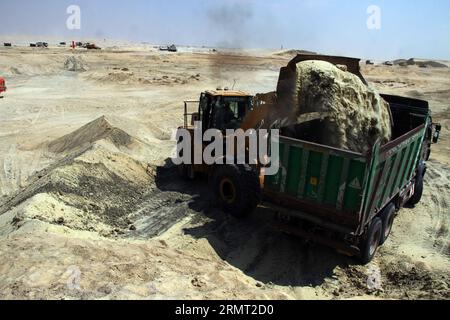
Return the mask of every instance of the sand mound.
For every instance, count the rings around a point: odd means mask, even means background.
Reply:
[[[81,57],[73,56],[69,56],[71,57],[67,57],[64,63],[64,69],[68,71],[77,72],[83,72],[88,70],[87,64],[84,61]]]
[[[136,219],[150,211],[140,209],[148,197],[152,197],[156,187],[155,182],[156,170],[148,164],[152,154],[159,158],[158,147],[147,144],[112,125],[105,117],[100,117],[77,130],[52,142],[47,146],[49,150],[59,155],[60,160],[30,177],[26,187],[0,205],[0,235],[16,233],[26,225],[31,228],[47,225],[66,228],[72,231],[94,232],[102,236],[117,236],[130,232],[131,218]],[[162,219],[161,226],[154,222],[155,227],[148,228],[147,233],[154,229],[155,233],[169,227],[172,222]],[[112,119],[114,124],[124,126],[130,125],[125,118]],[[172,215],[166,218],[176,220],[178,216]],[[151,207],[158,209],[158,200]],[[168,205],[168,200],[162,200],[164,205]]]
[[[113,152],[106,144],[99,144],[80,154],[74,153],[48,168],[41,171],[31,178],[29,185],[22,190],[0,207],[0,234],[6,234],[19,228],[24,224],[19,222],[40,221],[46,223],[63,226],[73,230],[93,231],[103,236],[108,236],[122,233],[128,230],[130,222],[127,217],[136,210],[146,194],[154,188],[154,175],[147,169],[147,165],[136,160],[121,152]],[[7,221],[17,221],[11,224]]]
[[[76,150],[91,145],[93,142],[105,139],[113,143],[117,147],[130,145],[133,141],[132,137],[122,130],[112,126],[106,119],[104,116],[102,116],[75,131],[52,142],[48,146],[49,150],[55,153],[59,153]]]
[[[165,73],[141,72],[136,72],[131,71],[127,68],[120,68],[116,67],[110,72],[98,71],[89,73],[86,77],[87,79],[96,81],[103,84],[133,85],[185,85],[189,83],[201,81],[201,74],[197,73],[198,74],[182,73],[183,74],[164,72]]]
[[[363,153],[369,151],[379,138],[384,144],[391,139],[391,118],[388,103],[384,101],[376,91],[366,86],[359,77],[349,72],[344,71],[332,64],[322,61],[305,61],[297,64],[296,70],[287,69],[281,74],[277,92],[278,100],[277,107],[272,110],[268,122],[279,128],[288,127],[284,133],[288,135],[290,131],[296,138],[304,138],[318,143]],[[313,120],[320,121],[320,124],[314,124],[309,128],[297,125]]]
[[[295,56],[301,54],[305,54],[307,55],[318,54],[315,52],[304,50],[290,49],[292,50],[285,50],[275,53],[275,55],[282,56]]]
[[[10,67],[9,70],[9,74],[14,75],[22,75],[22,73],[18,68],[14,67]]]
[[[438,68],[449,68],[446,64],[435,61],[430,61],[432,60],[426,61],[418,61],[413,58],[411,58],[407,60],[405,59],[399,59],[394,61],[395,66],[396,65],[405,66],[409,66],[418,65],[416,66],[427,68],[425,67]]]
[[[423,62],[417,62],[417,65],[425,67],[440,68],[448,68],[448,66],[442,63],[434,61],[425,61]]]

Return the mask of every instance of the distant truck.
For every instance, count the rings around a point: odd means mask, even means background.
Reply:
[[[4,43],[4,47],[10,47],[13,45],[10,43]]]
[[[0,98],[4,98],[3,97],[2,93],[5,92],[6,92],[6,82],[4,78],[2,77],[0,77]]]
[[[171,52],[177,52],[178,50],[176,46],[174,45],[172,45],[168,47],[168,51]]]
[[[160,45],[159,50],[162,51],[177,52],[178,51],[177,47],[173,44],[174,45],[166,46],[161,46]]]
[[[85,48],[89,50],[100,50],[102,49],[95,44],[91,43],[86,43],[82,46]]]

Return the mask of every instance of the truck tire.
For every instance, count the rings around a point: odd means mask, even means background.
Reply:
[[[382,222],[380,218],[376,217],[372,221],[363,241],[360,246],[360,259],[363,264],[367,264],[372,261],[376,253],[379,246],[382,235],[383,230],[383,226]]]
[[[380,218],[382,222],[382,235],[380,241],[380,245],[384,244],[388,238],[391,232],[393,224],[395,218],[396,208],[394,204],[390,202],[383,210],[380,215]]]
[[[412,206],[414,206],[420,202],[423,194],[423,180],[424,178],[423,171],[419,169],[414,186],[414,192],[413,196],[409,199],[408,204]]]
[[[252,213],[261,201],[262,193],[258,175],[256,171],[252,169],[249,165],[219,165],[214,170],[211,181],[216,201],[223,210],[229,214],[237,218],[243,218]]]

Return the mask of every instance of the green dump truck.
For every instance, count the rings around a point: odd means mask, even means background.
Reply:
[[[379,245],[383,244],[390,234],[394,219],[399,209],[406,204],[415,205],[420,201],[423,189],[423,178],[426,172],[426,162],[429,158],[431,144],[439,139],[440,125],[432,123],[429,107],[426,101],[387,95],[382,96],[390,104],[393,120],[394,136],[392,141],[385,145],[376,144],[371,153],[366,155],[281,136],[280,142],[280,169],[276,175],[266,177],[264,187],[265,205],[277,210],[279,218],[277,226],[285,232],[311,239],[336,248],[342,252],[360,256],[363,263],[369,263],[373,258]]]

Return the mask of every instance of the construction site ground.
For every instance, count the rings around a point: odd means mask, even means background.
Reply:
[[[214,207],[206,180],[184,181],[179,178],[169,159],[175,143],[171,138],[174,130],[183,123],[182,101],[196,99],[203,90],[226,86],[254,93],[274,91],[280,70],[293,56],[293,52],[283,52],[231,50],[215,52],[203,49],[181,48],[178,53],[161,52],[156,49],[135,45],[91,51],[62,48],[45,49],[16,47],[0,49],[0,75],[6,78],[8,90],[0,103],[0,297],[7,299],[409,299],[450,299],[450,216],[450,69],[442,67],[363,66],[362,71],[367,80],[381,92],[424,99],[430,102],[434,120],[443,126],[441,142],[433,146],[422,202],[415,207],[402,209],[394,225],[392,235],[372,263],[361,267],[355,259],[341,255],[332,249],[281,233],[272,227],[273,212],[261,208],[244,221],[226,215]]]

